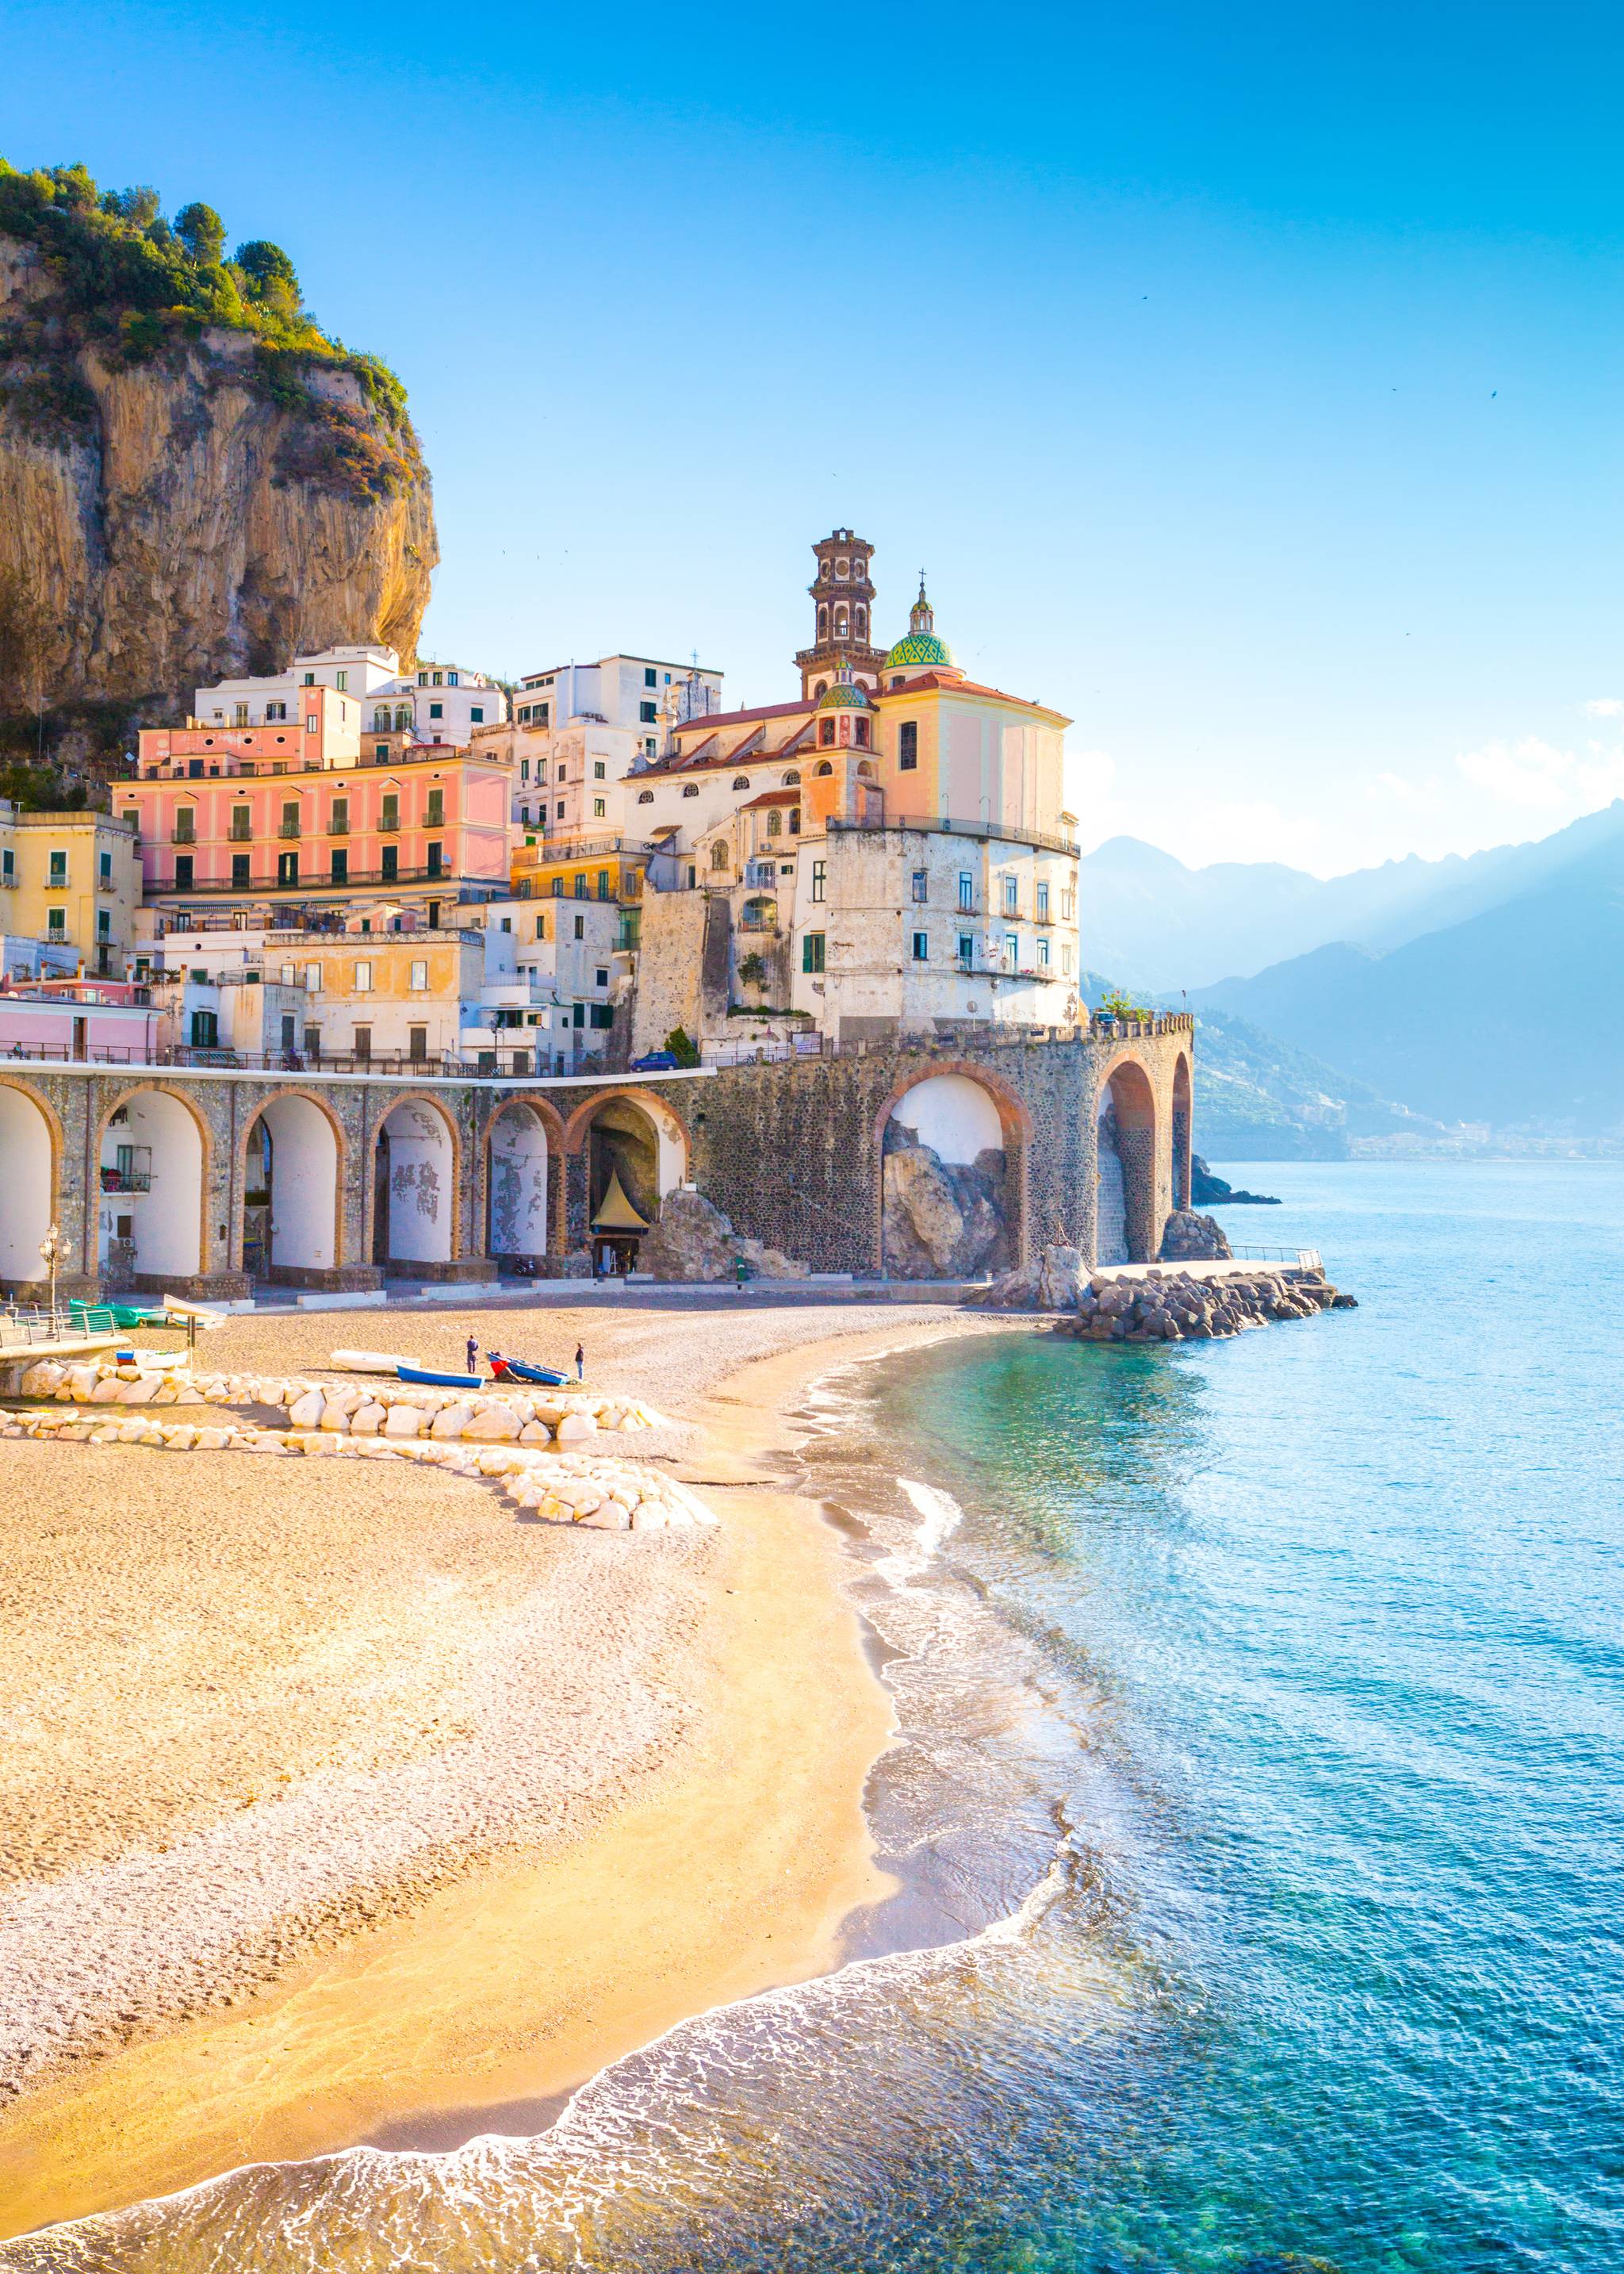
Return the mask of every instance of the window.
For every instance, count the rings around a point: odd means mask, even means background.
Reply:
[[[232,806],[229,833],[231,841],[250,842],[252,834],[252,809],[245,803]]]
[[[60,907],[53,907],[48,912],[48,937],[59,939],[66,936],[65,910]],[[190,887],[190,877],[185,881]]]
[[[331,854],[331,880],[335,885],[348,883],[348,849],[335,847]]]
[[[372,991],[372,964],[369,961],[357,961],[354,968],[353,991],[359,993]]]
[[[139,810],[132,809],[124,809],[121,814],[121,819],[133,830],[139,837]]]
[[[822,974],[825,968],[825,935],[822,932],[808,932],[803,937],[802,974]]]
[[[285,838],[297,837],[300,832],[301,821],[299,802],[296,800],[283,802],[282,805],[279,834]]]
[[[214,1048],[218,1043],[218,1017],[214,1011],[198,1009],[191,1013],[191,1045],[194,1048]]]
[[[357,1025],[353,1031],[353,1054],[357,1060],[370,1061],[372,1055],[372,1029],[370,1025]]]
[[[444,719],[444,707],[442,703],[432,702],[428,707],[429,717],[432,720]]]
[[[974,960],[974,935],[960,933],[958,937],[957,953],[959,962],[967,965],[973,964]]]
[[[697,784],[688,784],[683,787],[682,793],[683,798],[696,798],[699,794],[699,787]]]
[[[573,896],[579,900],[583,900],[589,897],[588,879],[585,871],[575,873],[573,881]]]
[[[657,706],[654,703],[644,701],[639,704],[639,716],[641,723],[652,724],[656,722],[658,715]]]
[[[908,720],[900,723],[898,729],[898,771],[911,771],[918,769],[918,727],[916,721]]]
[[[834,639],[841,643],[849,637],[849,621],[847,610],[843,606],[838,606],[834,615]]]
[[[710,849],[710,864],[712,870],[719,870],[727,867],[728,849],[725,840],[719,840],[713,843]]]
[[[447,673],[447,685],[455,686],[459,685],[459,672],[453,670]]]
[[[411,961],[410,972],[410,988],[415,991],[426,990],[428,984],[428,965],[425,959]]]
[[[595,976],[595,984],[600,988],[606,988],[609,983],[609,969],[600,967],[596,968]]]
[[[562,799],[556,801],[555,812],[555,818],[559,821],[565,819],[566,803]]]
[[[782,833],[782,815],[780,809],[774,808],[769,809],[766,825],[768,837],[777,837]]]
[[[592,802],[594,818],[605,818],[606,814],[606,801],[602,797],[596,797]]]
[[[812,863],[810,897],[814,903],[824,902],[826,891],[826,861],[817,860]]]
[[[567,768],[565,764],[560,763],[557,767],[556,777],[558,783],[562,784],[567,780]]]
[[[833,746],[835,740],[835,722],[832,717],[820,719],[818,737],[819,744],[823,747]]]
[[[427,806],[425,819],[425,826],[430,828],[443,827],[445,818],[443,787],[430,787],[427,795]]]
[[[329,822],[329,834],[341,836],[349,834],[350,825],[350,807],[348,797],[339,797],[334,799],[331,808]]]
[[[12,848],[7,847],[0,855],[0,880],[8,885],[15,885],[15,855]]]
[[[860,715],[855,720],[853,729],[854,741],[857,747],[865,749],[868,748],[868,721],[867,718]]]
[[[320,715],[313,712],[306,716],[304,724],[306,734],[314,734],[320,732]]]
[[[190,855],[177,855],[175,863],[175,890],[181,892],[190,892],[193,887],[193,857]],[[52,923],[56,925],[65,912],[54,908],[50,913]]]
[[[1019,907],[1019,879],[1011,875],[1006,875],[1003,879],[1003,910],[1007,914],[1016,913]]]
[[[1073,970],[1073,950],[1070,944],[1063,943],[1061,952],[1061,968],[1064,974],[1071,975]]]
[[[426,874],[431,878],[438,878],[445,873],[443,860],[443,843],[439,840],[430,840],[426,847]]]
[[[373,716],[372,732],[388,734],[390,727],[390,711],[386,705],[375,708]]]
[[[1068,922],[1075,919],[1076,896],[1074,888],[1063,888],[1061,898],[1061,921]]]
[[[1036,958],[1038,968],[1048,968],[1049,961],[1050,943],[1047,937],[1040,937],[1036,943]]]
[[[105,885],[110,885],[112,879],[112,857],[110,852],[103,851],[99,855],[99,874],[102,883]]]
[[[916,963],[929,960],[929,936],[927,932],[915,930],[912,936],[912,957]]]
[[[392,882],[397,880],[399,870],[399,847],[392,844],[380,847],[380,881]]]
[[[596,896],[601,900],[605,900],[611,898],[611,871],[598,871],[596,877]]]
[[[928,900],[928,871],[916,870],[911,875],[911,892],[913,901],[921,905]]]
[[[589,1023],[591,1028],[598,1030],[607,1030],[613,1027],[613,1006],[606,1004],[595,1004],[588,1006],[590,1016]]]
[[[545,727],[548,726],[550,721],[550,704],[544,703],[533,707],[533,715],[534,722],[540,727]]]
[[[427,1044],[428,1032],[426,1026],[415,1025],[409,1027],[409,1058],[419,1062],[425,1060],[428,1055]]]
[[[399,807],[400,802],[398,791],[382,794],[380,804],[380,829],[393,832],[400,828]]]
[[[790,770],[782,776],[782,787],[798,787],[801,783],[801,775],[798,770]]]
[[[442,672],[437,670],[432,673],[432,685],[442,685],[444,675]]]
[[[641,805],[650,803],[654,802],[654,792],[646,789],[639,794],[637,802]]]
[[[313,671],[306,671],[303,676],[302,684],[305,687],[313,687],[315,683],[315,676]]]
[[[973,872],[960,870],[958,877],[958,897],[957,905],[961,911],[972,912],[975,907],[974,879]]]
[[[196,809],[183,805],[175,811],[174,842],[189,844],[196,841]],[[65,877],[65,855],[52,854],[51,858],[51,872],[53,878]],[[62,864],[59,871],[57,864]]]
[[[1047,881],[1040,881],[1035,887],[1035,914],[1040,920],[1047,920],[1049,914],[1049,886]]]
[[[348,670],[341,669],[335,672],[335,687],[338,691],[348,691]]]
[[[600,759],[593,763],[592,772],[594,779],[602,780],[606,778],[605,763]]]
[[[584,916],[577,913],[573,919],[573,937],[577,941],[583,941],[584,937]]]
[[[521,759],[520,772],[521,782],[528,783],[530,777],[530,762],[528,758]]]
[[[386,763],[389,756],[388,745],[385,744],[376,744],[374,750],[374,758],[377,763]]]
[[[49,853],[49,885],[54,887],[64,887],[68,880],[67,870],[67,854],[65,850],[54,850]]]
[[[242,890],[249,888],[251,884],[251,856],[245,853],[231,856],[231,883],[234,889]]]
[[[652,667],[645,667],[643,674],[643,683],[645,687],[651,688],[656,687],[658,683],[658,678],[657,670]]]
[[[733,778],[731,786],[733,790],[747,790],[749,787],[750,778],[747,775],[740,775]]]
[[[801,813],[800,806],[790,809],[788,825],[790,834],[796,834],[800,832],[801,825]]]
[[[320,992],[322,985],[322,966],[319,963],[311,963],[306,965],[304,971],[304,986],[307,992]]]
[[[284,964],[280,967],[279,975],[279,983],[287,987],[296,986],[297,983],[296,965],[291,964]]]
[[[287,707],[285,702],[267,702],[265,708],[266,723],[285,722],[287,716]]]
[[[1019,968],[1019,938],[1016,933],[1006,933],[1004,937],[1003,947],[1004,960],[1008,968],[1012,970]]]

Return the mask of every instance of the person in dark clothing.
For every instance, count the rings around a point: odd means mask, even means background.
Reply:
[[[584,1351],[583,1344],[578,1343],[575,1357],[577,1382],[583,1380],[584,1364]]]
[[[467,1339],[466,1346],[467,1364],[466,1370],[471,1374],[477,1374],[478,1370],[478,1346],[477,1337],[471,1335]]]

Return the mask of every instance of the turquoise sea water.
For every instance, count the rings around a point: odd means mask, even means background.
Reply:
[[[775,2269],[1130,2274],[1335,2268],[1338,2274],[1598,2274],[1624,2265],[1624,1536],[1620,1388],[1624,1171],[1606,1164],[1248,1166],[1287,1206],[1226,1215],[1235,1238],[1312,1242],[1362,1307],[1213,1344],[1108,1350],[1034,1335],[952,1344],[838,1376],[814,1404],[807,1466],[842,1525],[906,1737],[875,1773],[870,1812],[906,1893],[858,1930],[840,1975],[692,2022],[599,2079],[538,2140],[482,2139],[450,2156],[353,2157],[255,2172],[0,2255],[35,2268]]]

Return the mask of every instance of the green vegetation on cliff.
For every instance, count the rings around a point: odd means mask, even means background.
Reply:
[[[152,188],[101,192],[83,164],[19,173],[0,158],[0,236],[33,249],[45,288],[19,294],[0,329],[0,401],[34,438],[66,448],[94,430],[97,401],[83,368],[86,350],[114,367],[175,359],[219,331],[245,335],[254,344],[248,364],[232,363],[229,373],[298,418],[302,432],[289,447],[289,474],[354,494],[387,495],[420,470],[401,381],[378,358],[351,352],[320,328],[304,304],[293,263],[280,247],[266,240],[248,240],[226,259],[224,222],[210,206],[193,202],[167,221]],[[321,371],[347,374],[357,386],[370,415],[360,416],[311,383]]]

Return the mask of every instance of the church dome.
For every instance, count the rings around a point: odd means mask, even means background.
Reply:
[[[957,668],[950,648],[934,633],[934,614],[927,597],[922,573],[918,598],[910,614],[910,632],[890,649],[885,659],[885,669],[912,668],[915,669]]]
[[[821,712],[845,708],[866,710],[870,708],[869,697],[864,687],[851,679],[846,666],[841,666],[836,678],[819,699],[816,708]]]

